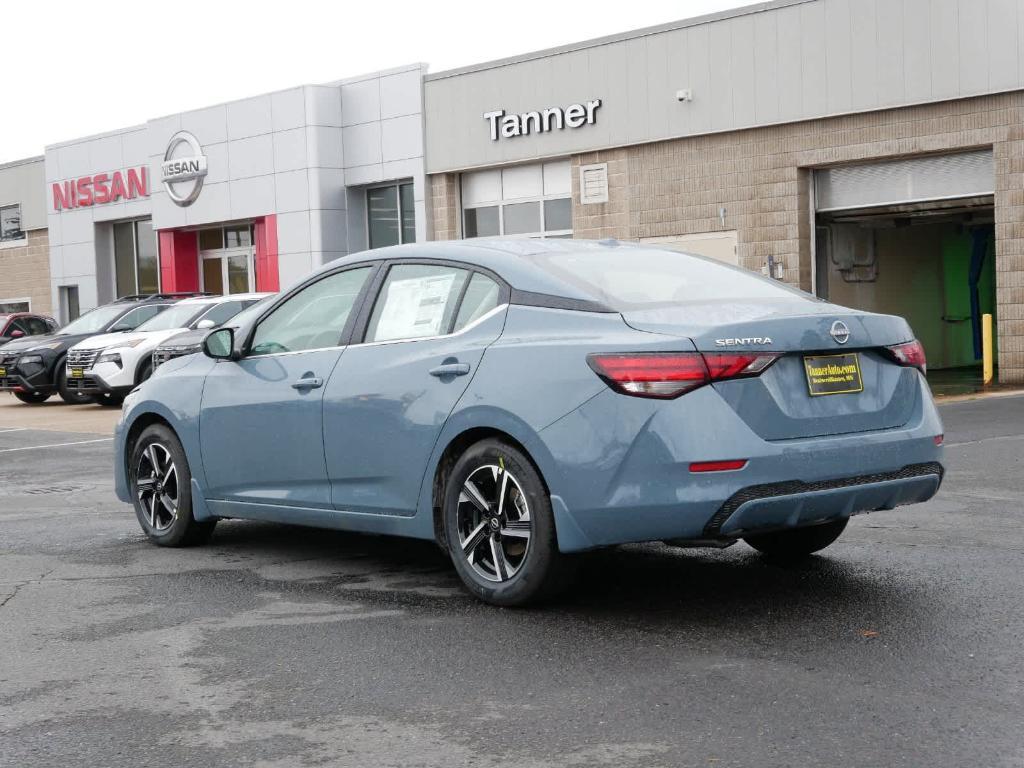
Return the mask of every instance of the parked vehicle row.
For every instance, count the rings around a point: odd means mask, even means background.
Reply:
[[[57,394],[67,403],[95,402],[105,405],[120,405],[126,393],[151,376],[154,367],[153,352],[162,343],[181,333],[193,331],[205,332],[220,325],[269,294],[243,294],[216,296],[198,293],[161,293],[127,296],[95,309],[58,330],[54,322],[47,334],[18,337],[0,349],[0,391],[10,391],[24,403],[39,404]]]
[[[143,531],[158,546],[203,543],[221,518],[245,518],[435,540],[447,552],[468,590],[489,603],[516,606],[551,594],[566,584],[577,552],[629,542],[664,541],[675,546],[726,547],[740,540],[773,557],[800,557],[827,547],[839,537],[851,515],[928,500],[941,484],[943,428],[923,375],[924,353],[905,320],[836,306],[758,275],[700,257],[611,242],[491,240],[399,246],[366,252],[332,262],[286,293],[249,310],[240,322],[206,333],[201,354],[171,359],[128,397],[115,434],[115,487],[120,500],[132,504]]]

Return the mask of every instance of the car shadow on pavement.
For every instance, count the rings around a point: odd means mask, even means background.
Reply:
[[[514,611],[528,621],[546,621],[546,617],[567,616],[615,626],[676,631],[690,627],[727,633],[732,631],[749,633],[751,626],[783,630],[788,626],[814,636],[814,627],[837,623],[870,633],[873,625],[928,612],[935,599],[930,583],[909,578],[905,569],[892,570],[873,557],[864,562],[864,549],[853,550],[840,541],[826,552],[787,566],[773,562],[741,544],[725,550],[683,550],[659,544],[621,546],[579,556],[577,581],[561,596],[545,605]],[[462,606],[475,609],[480,605],[463,590],[448,559],[433,542],[240,521],[220,525],[211,543],[221,563],[254,567],[265,574],[269,564],[280,563],[284,569],[272,575],[278,589],[292,581],[327,585],[337,594],[415,606],[444,600],[455,611]],[[315,571],[289,570],[299,563],[317,563]]]

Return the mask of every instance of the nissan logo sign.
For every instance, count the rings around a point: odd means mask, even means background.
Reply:
[[[847,325],[841,321],[837,320],[831,325],[830,334],[835,341],[839,344],[846,344],[851,336],[850,331]]]
[[[190,205],[198,198],[208,168],[206,156],[202,152],[202,147],[194,135],[186,131],[178,131],[169,141],[161,168],[163,186],[171,200],[183,207]]]

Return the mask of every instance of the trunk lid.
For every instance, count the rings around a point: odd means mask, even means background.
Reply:
[[[917,369],[897,365],[880,350],[915,338],[906,321],[898,317],[868,313],[796,296],[777,299],[721,302],[683,302],[664,307],[623,311],[624,321],[639,330],[690,338],[697,350],[708,353],[751,352],[781,354],[780,358],[758,377],[715,382],[712,386],[755,433],[767,440],[795,439],[896,428],[907,423],[916,409],[920,391]],[[804,356],[852,355],[856,355],[863,386],[862,392],[811,396]],[[846,359],[833,358],[837,362],[850,362]]]

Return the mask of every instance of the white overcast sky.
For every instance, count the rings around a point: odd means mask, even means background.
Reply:
[[[9,0],[0,8],[0,163],[41,154],[46,145],[140,123],[159,116],[303,84],[326,82],[414,62],[426,62],[433,72],[750,4],[750,0],[506,0],[502,3],[477,0],[389,0],[371,1],[263,0],[233,1],[211,0],[90,0]]]

